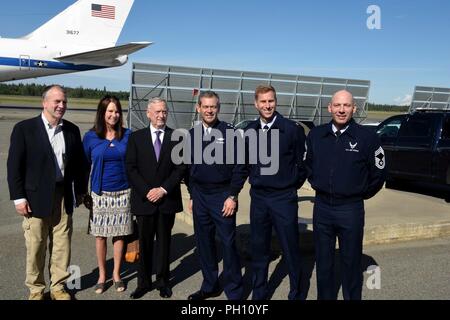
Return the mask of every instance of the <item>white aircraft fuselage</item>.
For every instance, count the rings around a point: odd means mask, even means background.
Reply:
[[[25,39],[12,39],[0,38],[0,82],[53,75],[98,69],[109,67],[119,66],[127,62],[120,63],[108,65],[82,64],[77,65],[69,63],[63,63],[50,57],[62,56],[70,52],[66,49],[66,53],[59,50],[57,45],[41,45]]]

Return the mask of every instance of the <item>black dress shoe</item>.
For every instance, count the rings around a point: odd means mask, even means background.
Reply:
[[[130,294],[130,298],[133,299],[139,299],[145,295],[146,293],[150,291],[150,289],[148,288],[142,287],[138,287]]]
[[[170,298],[172,295],[172,291],[170,287],[164,286],[159,288],[158,288],[160,296],[163,298]]]
[[[188,300],[204,300],[212,297],[216,297],[220,295],[221,294],[221,290],[210,292],[205,292],[201,290],[198,291],[188,296]]]

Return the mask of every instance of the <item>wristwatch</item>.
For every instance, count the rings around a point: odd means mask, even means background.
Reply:
[[[231,195],[227,197],[235,202],[237,202],[238,198],[237,196]]]

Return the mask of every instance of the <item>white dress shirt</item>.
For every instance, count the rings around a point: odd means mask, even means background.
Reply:
[[[47,120],[42,112],[41,117],[48,136],[48,138],[53,151],[55,163],[55,170],[56,182],[62,182],[64,179],[65,157],[65,142],[63,132],[62,130],[63,122],[62,118],[55,127],[52,127],[48,120]],[[24,198],[14,200],[14,204],[17,205],[26,201],[26,199]]]
[[[333,132],[336,136],[336,133],[338,130],[336,126],[335,126],[333,122],[332,127]],[[340,130],[339,130],[341,134],[350,126],[348,124],[347,126]]]
[[[156,140],[156,131],[161,131],[160,135],[159,136],[161,144],[162,145],[163,140],[166,127],[165,126],[161,129],[158,129],[154,128],[150,123],[150,128],[152,140],[152,142],[153,146]]]
[[[213,128],[205,126],[205,124],[202,124],[204,130],[203,131],[205,135],[207,135],[211,134],[211,129]]]
[[[269,130],[274,123],[277,117],[276,115],[272,120],[272,121],[268,123],[264,122],[260,117],[260,122],[262,130],[266,125],[269,127]]]
[[[152,141],[153,146],[155,142],[157,137],[156,132],[156,131],[160,131],[159,137],[161,144],[161,148],[162,146],[162,145],[164,137],[166,127],[164,126],[163,128],[159,129],[154,128],[152,125],[153,124],[150,124],[150,128]],[[163,187],[159,187],[165,192],[163,193],[167,194],[167,192]]]

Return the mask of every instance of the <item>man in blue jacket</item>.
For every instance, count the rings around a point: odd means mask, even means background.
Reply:
[[[216,231],[222,244],[223,260],[224,290],[228,300],[242,300],[243,290],[241,268],[240,262],[235,242],[236,224],[237,198],[230,196],[230,186],[234,165],[234,157],[231,158],[231,163],[227,163],[227,146],[229,136],[234,140],[234,135],[229,135],[235,131],[232,125],[218,119],[220,108],[219,96],[213,91],[201,92],[196,108],[202,122],[189,131],[192,143],[191,162],[187,179],[189,192],[191,196],[190,209],[193,213],[194,227],[197,248],[203,277],[203,281],[200,290],[190,295],[188,300],[201,300],[220,295],[221,289],[219,284],[215,237]],[[216,159],[205,159],[209,156]]]
[[[306,163],[309,181],[316,194],[313,215],[313,225],[315,246],[318,299],[336,299],[337,295],[334,277],[334,264],[336,237],[338,238],[340,254],[343,294],[344,299],[360,300],[362,291],[362,277],[361,266],[364,220],[364,200],[372,197],[381,189],[385,180],[385,161],[384,152],[375,133],[357,124],[352,118],[353,114],[357,109],[351,93],[345,90],[340,90],[334,94],[328,108],[332,118],[332,122],[314,128],[308,135]]]
[[[277,101],[275,89],[271,86],[260,85],[255,89],[255,106],[259,113],[259,118],[248,125],[245,131],[247,159],[245,165],[237,165],[233,177],[231,195],[236,196],[241,189],[245,181],[249,177],[251,202],[250,211],[252,267],[253,271],[252,282],[253,289],[252,300],[268,300],[268,269],[270,261],[270,250],[272,227],[274,227],[283,252],[283,257],[286,261],[290,280],[290,291],[288,297],[291,300],[304,298],[300,290],[301,274],[301,267],[298,226],[298,200],[297,191],[306,180],[306,172],[303,163],[305,148],[305,136],[303,128],[294,122],[285,118],[276,111]],[[264,156],[265,152],[271,161],[277,163],[278,167],[267,171],[269,165]],[[252,133],[256,133],[257,140],[255,144],[251,141]]]

